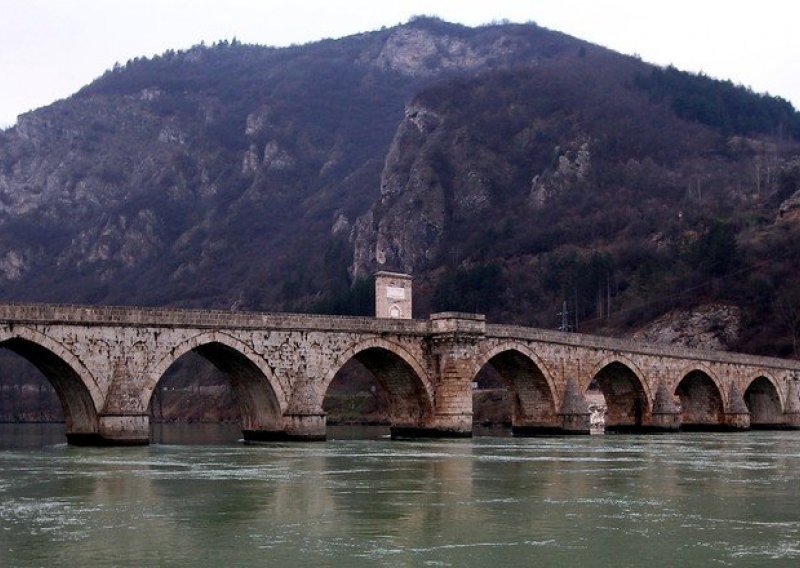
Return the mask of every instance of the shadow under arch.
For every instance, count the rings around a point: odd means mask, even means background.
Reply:
[[[38,369],[53,387],[61,404],[66,424],[66,434],[68,442],[74,444],[93,444],[98,442],[98,409],[102,404],[103,396],[93,376],[77,358],[61,344],[40,332],[21,326],[15,326],[12,331],[0,335],[0,346],[24,358]]]
[[[784,429],[783,411],[784,405],[780,391],[774,378],[766,374],[762,374],[749,382],[742,397],[750,413],[750,429]]]
[[[556,404],[556,389],[549,370],[539,357],[529,347],[517,342],[504,342],[482,355],[476,363],[474,377],[487,365],[491,366],[500,376],[509,389],[512,401],[511,408],[512,435],[521,436],[554,433],[560,432],[561,428],[558,420]]]
[[[357,344],[346,351],[340,359],[341,364],[329,372],[319,390],[320,399],[316,402],[321,409],[326,394],[335,377],[348,361],[355,359],[371,373],[388,395],[390,427],[393,435],[401,435],[424,428],[433,416],[434,401],[433,396],[433,388],[424,369],[414,357],[400,345],[381,339],[373,338]]]
[[[209,332],[192,337],[175,347],[155,365],[150,373],[142,391],[141,406],[145,409],[150,406],[158,385],[169,368],[183,356],[190,352],[198,354],[213,365],[228,377],[235,397],[238,403],[242,423],[241,427],[245,438],[269,438],[272,432],[278,438],[283,430],[283,414],[286,409],[286,399],[282,388],[264,359],[259,356],[246,344],[226,334],[218,332]]]
[[[602,393],[606,406],[604,425],[605,431],[616,432],[647,432],[652,426],[652,396],[649,387],[637,365],[623,356],[606,357],[597,365],[589,376],[591,380],[585,388],[587,393],[596,390]]]
[[[694,431],[704,431],[725,429],[725,412],[727,406],[718,379],[712,371],[704,366],[695,366],[684,372],[674,391],[674,395],[678,397],[681,409],[681,430]]]

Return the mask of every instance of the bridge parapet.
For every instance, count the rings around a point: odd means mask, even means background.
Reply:
[[[577,333],[568,333],[542,329],[498,324],[486,324],[486,337],[493,338],[522,339],[544,343],[624,352],[634,354],[692,360],[701,360],[719,363],[771,368],[796,371],[800,374],[800,361],[723,351],[716,351],[682,347],[668,346],[625,339]]]
[[[433,334],[443,334],[441,333],[456,334],[485,335],[486,330],[486,319],[484,315],[480,314],[457,312],[443,312],[430,315],[430,332]]]
[[[48,304],[0,303],[0,322],[9,322],[25,324],[74,324],[90,326],[103,325],[134,327],[185,327],[197,329],[260,329],[318,331],[338,331],[368,333],[395,333],[407,335],[425,335],[429,333],[429,322],[425,320],[378,319],[370,317],[310,314],[243,312],[233,312],[221,310],[198,310],[194,309]]]

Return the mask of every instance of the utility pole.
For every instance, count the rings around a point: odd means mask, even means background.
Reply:
[[[574,309],[575,313],[574,316],[574,331],[577,332],[579,327],[579,321],[578,323],[579,318],[578,313],[578,294],[577,287],[575,287],[574,292],[575,297],[574,300]]]
[[[571,331],[569,323],[569,313],[567,307],[567,301],[563,299],[562,306],[562,310],[557,314],[560,318],[559,332],[560,331],[566,332]]]
[[[454,270],[455,269],[456,269],[458,265],[458,261],[459,251],[457,247],[453,247],[449,252],[451,264]]]

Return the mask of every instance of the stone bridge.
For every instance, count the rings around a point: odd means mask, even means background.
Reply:
[[[628,431],[697,429],[795,428],[800,426],[800,403],[797,385],[799,362],[739,354],[657,346],[617,339],[487,323],[482,315],[440,312],[425,320],[112,307],[0,304],[0,345],[17,353],[38,367],[56,389],[65,412],[67,436],[70,443],[141,444],[149,442],[150,400],[166,370],[184,354],[194,351],[228,374],[239,404],[245,439],[325,439],[326,422],[322,399],[338,371],[353,358],[368,368],[390,395],[392,433],[396,436],[470,436],[472,429],[472,384],[481,368],[490,364],[506,382],[513,399],[512,423],[514,434],[587,433],[590,425],[585,393],[596,389],[605,396],[608,409],[605,429]]]

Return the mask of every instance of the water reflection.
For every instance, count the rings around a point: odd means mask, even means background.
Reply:
[[[38,448],[66,443],[65,423],[0,423],[0,451],[5,450],[32,448]]]
[[[363,564],[383,566],[482,566],[489,563],[569,565],[760,564],[771,558],[793,566],[800,558],[799,434],[790,432],[517,439],[500,437],[452,441],[389,441],[374,431],[367,440],[336,438],[326,443],[246,445],[219,441],[230,433],[219,432],[211,437],[215,445],[156,445],[140,448],[73,448],[61,443],[0,450],[0,566],[77,564],[133,566],[150,565],[291,565],[315,563],[330,567]],[[178,432],[164,432],[160,440],[181,441]],[[198,428],[183,434],[197,443]]]
[[[150,440],[152,444],[178,445],[209,445],[232,444],[242,439],[241,427],[237,424],[213,423],[170,423],[152,422]]]

